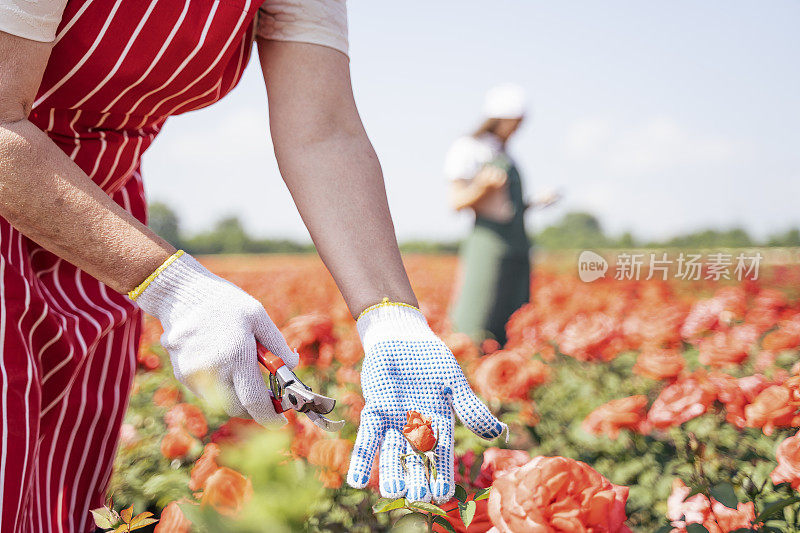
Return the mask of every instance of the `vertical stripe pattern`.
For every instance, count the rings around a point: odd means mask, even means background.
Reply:
[[[119,434],[135,369],[142,317],[134,304],[77,268],[31,242],[0,217],[0,463],[0,532],[73,532],[94,531],[89,509],[103,505]],[[72,0],[68,3],[30,118],[105,192],[142,222],[146,220],[146,206],[140,166],[141,158],[170,116],[202,108],[220,99],[237,85],[251,50],[255,13],[260,5],[252,0]]]

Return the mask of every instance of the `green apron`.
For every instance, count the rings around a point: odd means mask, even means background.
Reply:
[[[530,268],[529,257],[530,245],[525,231],[524,220],[525,204],[519,172],[511,160],[503,154],[491,163],[506,169],[509,196],[514,209],[514,216],[510,221],[503,223],[476,216],[474,228],[462,246],[460,256],[462,272],[462,284],[452,312],[452,319],[455,330],[466,333],[477,343],[489,338],[497,340],[502,347],[506,341],[505,326],[512,313],[530,300]]]

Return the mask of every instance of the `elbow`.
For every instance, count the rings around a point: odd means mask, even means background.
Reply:
[[[13,98],[4,98],[0,96],[0,126],[4,127],[18,123],[27,120],[32,110],[32,101],[25,99]]]

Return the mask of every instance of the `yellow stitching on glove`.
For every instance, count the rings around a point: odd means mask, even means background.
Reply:
[[[406,303],[398,302],[391,302],[388,297],[384,297],[382,301],[367,308],[361,312],[356,320],[360,320],[365,314],[372,310],[380,307],[389,306],[398,306],[407,307],[415,310],[420,311],[419,308]]]
[[[129,298],[135,301],[156,277],[159,275],[176,260],[185,253],[183,250],[179,250],[171,256],[151,274],[139,285],[134,289],[128,293]]]

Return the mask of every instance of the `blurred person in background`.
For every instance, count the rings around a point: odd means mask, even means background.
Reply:
[[[506,341],[505,325],[512,313],[530,300],[530,243],[526,234],[524,217],[527,207],[520,175],[514,161],[506,152],[508,141],[519,128],[526,114],[526,95],[522,88],[514,84],[503,84],[490,89],[486,94],[483,111],[484,121],[471,135],[456,139],[446,156],[444,171],[451,184],[451,205],[458,211],[469,209],[475,214],[474,227],[460,249],[460,279],[451,316],[455,330],[468,334],[476,343],[493,338],[501,347]]]

